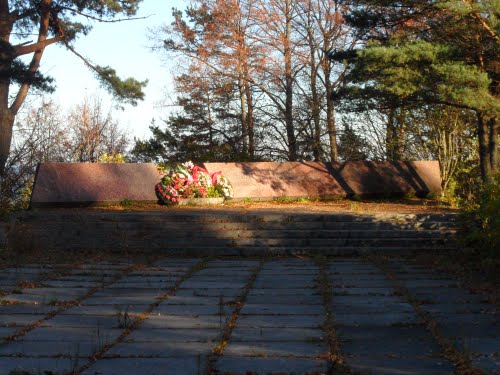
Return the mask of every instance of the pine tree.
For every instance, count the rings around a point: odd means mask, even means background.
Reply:
[[[239,123],[240,117],[237,111],[232,111],[230,107],[234,95],[238,95],[237,91],[232,82],[224,79],[216,74],[212,74],[203,69],[199,70],[192,68],[189,74],[182,74],[175,78],[177,95],[176,103],[181,109],[165,120],[163,129],[153,123],[150,129],[154,135],[148,140],[137,140],[133,152],[134,158],[139,161],[170,162],[179,162],[190,160],[195,162],[218,161],[247,160],[249,156],[240,141]]]
[[[123,80],[119,78],[115,70],[108,66],[95,65],[76,51],[73,43],[79,36],[87,34],[91,28],[91,22],[112,22],[120,15],[129,18],[136,14],[140,0],[95,0],[91,1],[51,0],[35,0],[31,1],[15,0],[0,0],[0,179],[3,174],[5,165],[10,151],[14,121],[30,89],[53,90],[52,78],[43,76],[38,70],[46,47],[56,43],[63,44],[72,53],[78,56],[93,71],[104,86],[119,100],[133,104],[145,97],[141,89],[147,84],[131,78]],[[14,45],[11,41],[12,35],[27,36],[34,34],[38,36],[36,41]],[[30,64],[25,64],[19,57],[31,55]],[[17,92],[10,92],[15,88]]]
[[[349,124],[344,124],[344,128],[339,137],[338,150],[339,155],[340,159],[345,161],[350,160],[366,160],[368,156],[367,153],[367,141],[358,134],[355,131]]]
[[[367,103],[376,108],[391,108],[419,106],[426,104],[443,105],[472,111],[476,114],[481,169],[483,180],[487,183],[498,170],[498,119],[500,111],[498,62],[500,58],[498,49],[500,29],[498,1],[455,0],[451,1],[424,1],[408,0],[397,2],[389,2],[382,0],[365,0],[354,3],[348,20],[366,42],[363,48],[353,53],[331,53],[331,58],[350,64],[350,71],[346,78],[347,84],[335,94],[336,98],[346,100],[354,107],[365,107]]]

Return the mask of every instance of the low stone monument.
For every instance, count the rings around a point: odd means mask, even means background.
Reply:
[[[439,166],[437,161],[390,162],[386,161],[351,161],[328,163],[306,162],[254,162],[232,163],[205,163],[200,165],[210,172],[221,171],[229,180],[233,187],[235,201],[249,198],[255,200],[269,200],[279,197],[322,197],[326,198],[360,196],[366,197],[411,195],[422,196],[441,193]],[[31,202],[31,207],[83,206],[115,204],[125,200],[147,203],[158,202],[154,187],[162,177],[155,164],[130,164],[52,163],[41,163],[37,169]]]
[[[439,194],[441,190],[440,180],[439,163],[435,161],[390,162],[384,161],[350,161],[348,162],[320,163],[314,162],[265,162],[243,163],[207,163],[203,166],[210,172],[220,170],[231,181],[234,191],[234,199],[249,198],[267,200],[282,196],[291,197],[341,197],[362,196],[366,197],[397,196],[412,194],[419,196],[426,196],[431,193]]]

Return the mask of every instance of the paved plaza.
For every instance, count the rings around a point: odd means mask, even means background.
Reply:
[[[30,373],[133,374],[240,374],[293,373],[326,374],[349,373],[372,374],[422,374],[485,373],[500,373],[499,324],[496,305],[489,303],[485,296],[468,291],[454,278],[407,261],[372,258],[313,258],[286,257],[265,259],[237,258],[162,258],[145,265],[127,261],[90,263],[77,266],[45,266],[34,264],[0,270],[1,303],[0,308],[0,374]]]

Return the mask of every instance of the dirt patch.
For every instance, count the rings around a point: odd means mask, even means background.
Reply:
[[[212,211],[223,210],[236,210],[259,211],[259,210],[309,212],[342,213],[377,214],[420,214],[443,213],[460,213],[460,210],[438,201],[425,199],[411,198],[392,200],[352,200],[344,199],[323,201],[303,199],[291,200],[283,199],[271,201],[252,201],[226,202],[225,204],[213,206],[184,206],[168,207],[156,204],[140,204],[132,203],[128,206],[122,206],[118,205],[114,206],[92,208],[92,210],[135,211],[178,211],[183,212],[204,209]]]

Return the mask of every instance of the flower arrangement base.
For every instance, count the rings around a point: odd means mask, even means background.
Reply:
[[[224,202],[224,198],[223,197],[217,198],[181,198],[179,202],[180,207],[181,206],[194,206],[213,205],[218,205],[223,203]]]

